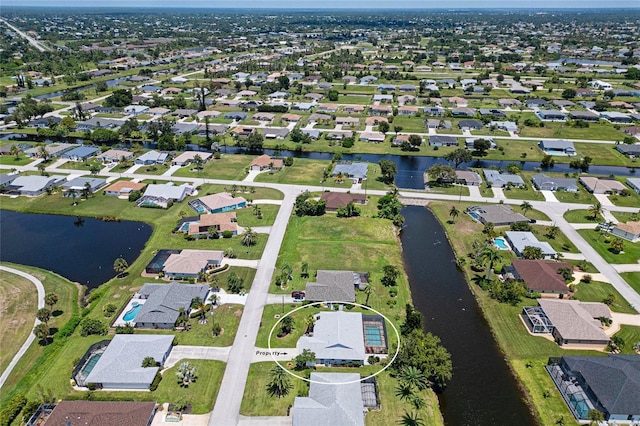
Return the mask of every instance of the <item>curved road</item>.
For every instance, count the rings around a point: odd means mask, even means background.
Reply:
[[[36,286],[38,299],[38,309],[45,308],[45,290],[40,280],[25,272],[12,268],[0,265],[0,270],[20,276],[29,280]],[[9,375],[15,367],[18,362],[28,349],[35,339],[35,335],[33,333],[29,333],[29,335],[22,346],[13,358],[9,365],[0,377],[0,388],[4,385]],[[41,322],[36,318],[34,322],[34,328]]]

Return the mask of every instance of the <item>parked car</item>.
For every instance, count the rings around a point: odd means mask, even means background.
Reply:
[[[294,291],[291,293],[291,297],[295,300],[303,300],[305,297],[305,292],[303,291]]]

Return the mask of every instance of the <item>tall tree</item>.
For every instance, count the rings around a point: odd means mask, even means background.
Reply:
[[[588,208],[588,210],[593,216],[593,220],[597,219],[599,215],[602,215],[603,211],[603,207],[599,201],[598,201],[592,205]]]
[[[124,258],[120,257],[114,261],[113,268],[115,272],[119,275],[123,274],[129,266],[127,262]]]
[[[45,297],[45,304],[49,305],[51,311],[52,309],[53,311],[53,307],[58,301],[58,295],[55,293],[47,293]]]
[[[379,161],[380,168],[383,182],[387,184],[393,184],[395,176],[397,172],[397,167],[395,163],[391,160],[384,159]]]
[[[50,330],[47,324],[45,323],[41,323],[36,326],[33,330],[34,335],[39,339],[43,341],[46,345],[48,338],[50,334]]]
[[[267,385],[267,391],[270,396],[274,396],[278,398],[286,396],[294,386],[291,383],[289,374],[283,370],[284,369],[277,365],[274,365],[270,371],[269,374],[270,381]]]
[[[247,227],[244,232],[242,236],[242,244],[249,247],[254,246],[257,242],[257,232],[253,231],[251,227]]]
[[[527,201],[524,201],[520,206],[521,209],[525,215],[526,215],[528,211],[532,210],[533,208],[532,204]]]
[[[502,260],[502,255],[495,249],[491,247],[487,246],[482,251],[480,255],[484,262],[489,264],[487,274],[487,279],[491,279],[491,272],[494,266],[494,264]]]
[[[43,323],[48,324],[49,321],[51,317],[51,311],[46,308],[42,308],[38,310],[36,315],[37,319]]]
[[[445,155],[444,159],[448,161],[453,162],[456,169],[463,163],[472,161],[473,158],[471,152],[465,148],[459,148]]]
[[[449,212],[449,215],[452,219],[452,223],[455,223],[455,219],[459,216],[459,212],[458,209],[454,206],[452,206]]]

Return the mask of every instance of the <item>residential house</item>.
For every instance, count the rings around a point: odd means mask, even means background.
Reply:
[[[618,181],[614,179],[608,179],[592,177],[585,176],[579,178],[580,183],[584,185],[588,192],[595,194],[618,194],[622,191],[626,189],[625,185]]]
[[[479,130],[483,128],[483,123],[477,120],[460,120],[458,124],[459,128],[464,131],[467,130]]]
[[[171,114],[180,118],[185,118],[189,117],[194,116],[198,113],[198,110],[194,109],[177,109]]]
[[[548,107],[550,106],[549,102],[543,99],[535,98],[531,98],[533,99],[528,99],[524,101],[525,106],[529,108],[543,108]]]
[[[360,124],[360,119],[355,117],[336,117],[336,123],[337,125],[346,126],[358,127]]]
[[[374,94],[373,99],[374,103],[392,103],[393,101],[393,95],[385,94]]]
[[[495,170],[484,169],[483,172],[486,182],[493,187],[501,188],[507,186],[512,186],[519,187],[524,186],[524,182],[519,175],[505,173],[501,173]]]
[[[284,122],[293,123],[298,123],[301,119],[302,118],[301,116],[296,114],[286,113],[281,116],[281,120]]]
[[[631,157],[640,157],[640,144],[636,145],[623,144],[615,145],[615,149],[624,155]]]
[[[338,271],[318,270],[315,283],[309,282],[306,284],[305,293],[305,299],[314,302],[355,302],[355,287],[359,285],[360,279],[359,274],[349,271]]]
[[[539,142],[539,146],[545,154],[554,155],[565,155],[569,156],[576,155],[576,151],[573,142],[569,141],[561,140],[543,140]]]
[[[496,226],[511,225],[509,224],[520,222],[527,222],[528,218],[519,213],[514,213],[510,206],[503,204],[487,204],[489,205],[473,206],[468,208],[467,211],[469,215],[483,224],[492,223]]]
[[[612,123],[617,124],[629,124],[633,121],[631,117],[627,114],[622,113],[618,112],[608,111],[604,111],[600,113],[600,117]]]
[[[291,410],[292,426],[321,426],[330,425],[353,426],[364,426],[364,408],[359,374],[345,373],[324,373],[312,372],[310,376],[309,397],[296,397]]]
[[[373,116],[387,116],[392,115],[393,111],[392,107],[389,105],[373,105],[369,107],[369,114]]]
[[[578,185],[576,180],[571,178],[553,178],[541,173],[532,176],[532,182],[536,189],[540,190],[557,191],[578,192]]]
[[[127,402],[105,401],[89,401],[79,400],[77,401],[59,401],[55,406],[44,422],[42,426],[63,426],[69,424],[71,418],[78,424],[95,426],[103,424],[104,419],[109,419],[110,424],[118,425],[139,426],[150,426],[156,413],[156,402]]]
[[[570,111],[569,113],[569,117],[573,120],[579,120],[591,122],[598,122],[600,118],[601,117],[597,114],[593,112],[586,110],[584,111]]]
[[[512,279],[523,282],[530,293],[539,293],[544,297],[549,297],[562,298],[570,293],[568,287],[564,280],[563,275],[559,273],[560,270],[566,268],[572,271],[574,267],[569,263],[540,260],[512,259],[510,266],[505,266],[503,276],[508,279]]]
[[[247,137],[257,131],[256,130],[256,129],[252,127],[242,126],[237,126],[231,131],[233,135],[240,137]]]
[[[396,87],[395,85],[389,84],[379,84],[376,89],[378,91],[395,91]]]
[[[140,165],[145,165],[164,164],[168,159],[170,155],[166,152],[160,152],[152,150],[143,154],[135,159],[134,163]]]
[[[237,235],[238,227],[236,213],[235,211],[228,211],[230,212],[225,212],[210,214],[203,214],[199,216],[198,220],[189,222],[184,222],[188,225],[179,228],[182,229],[186,228],[188,235],[191,235],[199,237],[203,236],[207,236],[211,234],[210,230],[215,230],[221,237],[225,231],[229,232],[233,235]]]
[[[475,143],[477,140],[481,140],[488,141],[490,145],[489,144],[489,149],[495,149],[497,145],[496,144],[493,138],[484,136],[482,137],[471,137],[465,138],[465,146],[466,148],[471,150],[475,150]]]
[[[484,117],[505,118],[506,118],[506,114],[502,111],[497,109],[479,109],[478,111],[480,115],[480,116]]]
[[[455,108],[451,108],[451,114],[455,117],[474,117],[475,115],[475,110],[471,108],[463,107],[459,107]]]
[[[386,137],[385,138],[385,134],[379,132],[362,132],[360,135],[359,139],[362,141],[378,143],[384,142]]]
[[[514,107],[518,107],[522,105],[522,104],[519,100],[510,98],[504,98],[498,100],[499,105],[504,108]]]
[[[128,114],[133,116],[137,116],[148,112],[150,108],[149,106],[141,105],[130,105],[123,108],[124,114]]]
[[[560,346],[578,345],[581,347],[590,346],[595,348],[602,349],[609,343],[609,338],[602,328],[600,318],[612,319],[609,308],[604,303],[588,302],[583,302],[576,300],[538,299],[538,304],[546,317],[551,321],[551,334]]]
[[[627,178],[627,182],[626,180],[627,185],[633,189],[636,193],[640,194],[640,178]]]
[[[463,170],[456,170],[456,183],[464,185],[476,186],[480,186],[482,182],[481,176],[477,173],[473,171]]]
[[[294,104],[291,109],[293,110],[304,111],[308,111],[315,107],[316,104],[311,102],[300,102]],[[294,114],[289,114],[292,115],[296,115]]]
[[[51,176],[29,175],[17,176],[9,183],[5,185],[2,191],[11,194],[17,194],[25,196],[33,196],[33,197],[41,195],[47,191],[56,187],[66,180],[66,176],[55,175]]]
[[[250,170],[264,171],[265,170],[281,170],[285,164],[281,158],[273,158],[270,156],[265,154],[258,157],[253,160],[250,166]]]
[[[458,144],[457,138],[453,136],[437,135],[429,135],[428,140],[429,138],[429,145],[438,147],[443,146],[457,146]]]
[[[616,224],[610,232],[611,234],[629,241],[635,243],[640,241],[640,221],[630,221],[626,223],[620,223]]]
[[[336,192],[323,192],[321,196],[321,200],[325,201],[327,211],[337,211],[339,207],[344,207],[349,203],[358,204],[362,205],[366,203],[367,199],[364,194],[356,194]]]
[[[73,161],[80,162],[86,160],[96,154],[101,152],[98,147],[90,146],[81,146],[70,150],[61,155],[61,158],[67,159]]]
[[[225,114],[224,118],[236,121],[240,121],[245,120],[248,116],[247,112],[233,111]]]
[[[141,191],[145,188],[147,184],[143,183],[128,181],[117,181],[111,185],[104,190],[104,196],[110,196],[127,197],[132,192],[137,191]]]
[[[52,144],[45,144],[44,148],[49,158],[55,158],[59,157],[63,154],[79,146],[75,144],[59,143],[54,143]],[[27,157],[40,157],[40,147],[33,147],[23,151]]]
[[[224,257],[224,251],[206,250],[183,250],[179,253],[174,253],[169,256],[164,264],[163,269],[165,277],[172,279],[177,279],[198,278],[200,274],[210,269],[220,266]],[[201,298],[203,301],[207,298]]]
[[[339,104],[331,104],[321,103],[323,104],[318,104],[316,112],[320,113],[333,113],[337,112],[340,106]]]
[[[165,184],[149,184],[141,198],[137,200],[136,205],[140,207],[168,208],[175,202],[180,202],[193,193],[194,187],[186,183],[180,186],[176,186],[172,184],[167,183]]]
[[[171,166],[180,166],[182,167],[194,162],[195,158],[199,156],[203,163],[207,162],[213,155],[212,153],[200,151],[187,151],[174,158],[171,162]]]
[[[11,184],[19,175],[19,174],[15,173],[17,174],[0,174],[0,189],[2,189]]]
[[[563,356],[559,358],[550,358],[546,368],[575,418],[584,424],[589,420],[589,411],[593,409],[603,413],[604,420],[608,422],[633,423],[640,421],[640,399],[636,396],[640,394],[640,357],[636,355],[610,354],[606,357],[594,356]]]
[[[229,211],[246,207],[247,201],[242,197],[234,197],[232,194],[225,192],[215,194],[207,195],[191,201],[188,203],[197,213],[216,213]]]
[[[557,257],[557,252],[553,249],[549,243],[539,241],[532,232],[514,231],[506,231],[505,236],[507,241],[510,245],[517,256],[522,257],[526,247],[540,248],[542,253],[543,259],[553,259]]]
[[[171,351],[173,345],[174,335],[121,334],[116,334],[89,373],[86,378],[85,382],[94,384],[100,389],[148,390],[161,367],[142,367],[142,363],[145,358],[150,357],[163,366]],[[141,309],[138,315],[142,313]]]
[[[539,110],[534,113],[540,120],[545,121],[566,121],[566,115],[562,111],[556,110]]]
[[[343,112],[347,114],[360,114],[364,113],[365,109],[365,106],[361,105],[345,105],[343,108]]]
[[[444,116],[445,114],[445,109],[441,107],[425,107],[424,110],[424,114],[430,116]]]
[[[412,116],[416,115],[419,111],[419,107],[415,106],[401,106],[397,109],[399,117],[400,116]]]
[[[366,357],[363,331],[362,314],[342,311],[330,312],[323,311],[314,315],[315,321],[313,331],[313,336],[302,336],[295,345],[299,354],[308,349],[315,354],[316,360],[315,365],[335,366],[346,365],[363,365]]]
[[[366,180],[367,176],[368,164],[359,162],[340,162],[335,165],[332,171],[332,176],[342,175],[343,176],[353,180],[354,183],[362,183],[363,180]]]
[[[87,189],[92,193],[96,192],[106,184],[106,179],[98,178],[75,177],[61,185],[65,196],[78,197],[81,195],[81,192]]]
[[[47,117],[42,117],[32,120],[28,123],[28,127],[35,128],[50,128],[62,124],[62,119],[58,117],[54,116],[49,116]]]
[[[147,110],[146,113],[151,115],[154,117],[162,117],[170,113],[171,111],[170,109],[161,107],[155,107]]]
[[[260,122],[269,123],[273,122],[275,118],[275,114],[264,112],[258,112],[252,116],[252,120],[258,121]]]

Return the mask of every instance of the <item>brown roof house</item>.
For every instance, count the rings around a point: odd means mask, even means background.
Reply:
[[[209,235],[210,229],[215,229],[221,237],[224,231],[230,231],[233,235],[237,235],[238,227],[236,213],[235,211],[230,211],[228,212],[223,212],[211,214],[204,214],[200,215],[199,220],[194,222],[190,222],[188,225],[187,231],[189,235],[198,236],[204,236]]]
[[[632,242],[633,243],[640,241],[640,221],[630,221],[626,223],[620,223],[615,226],[610,232],[612,234]]]
[[[562,298],[569,293],[568,287],[565,283],[564,278],[558,271],[564,268],[572,269],[572,265],[562,262],[558,262],[539,260],[513,259],[510,266],[505,266],[503,275],[508,279],[511,278],[517,281],[523,281],[529,292],[534,293],[539,293],[544,297],[558,297]]]
[[[74,425],[99,426],[128,425],[126,426],[148,426],[152,423],[156,410],[156,402],[125,402],[103,401],[62,401],[57,404],[43,424],[47,426],[63,426]]]
[[[141,191],[148,185],[145,183],[141,183],[129,181],[118,181],[104,189],[104,195],[109,196],[127,196],[132,192],[137,191]]]
[[[320,198],[326,202],[326,210],[331,211],[336,211],[340,207],[346,206],[350,202],[357,204],[366,204],[366,196],[362,194],[356,194],[333,192],[324,192]]]
[[[250,170],[264,171],[265,170],[281,170],[284,164],[282,159],[277,158],[273,158],[270,156],[265,154],[258,157],[253,160],[250,166]]]

